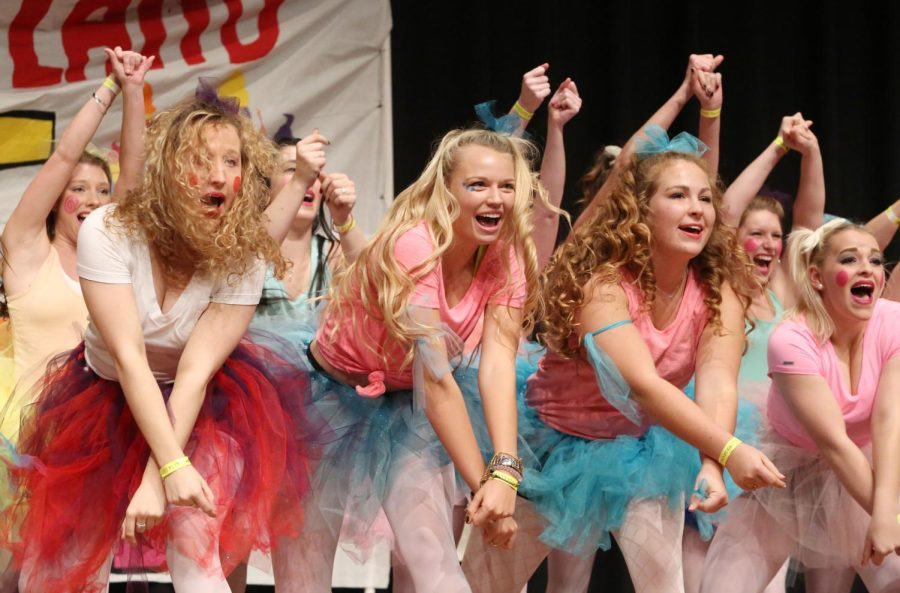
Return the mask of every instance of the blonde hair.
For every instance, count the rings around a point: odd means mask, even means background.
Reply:
[[[336,275],[324,314],[340,320],[350,310],[355,319],[356,309],[351,304],[360,300],[363,312],[384,325],[389,338],[400,344],[407,352],[403,367],[411,363],[413,354],[412,346],[418,338],[434,336],[434,330],[415,323],[408,315],[408,303],[417,282],[432,271],[454,241],[453,223],[459,215],[459,204],[450,189],[450,178],[457,164],[461,150],[468,146],[483,146],[512,157],[514,168],[515,197],[512,210],[505,213],[499,240],[502,245],[514,248],[521,259],[526,284],[527,296],[523,309],[525,331],[530,331],[539,308],[540,295],[537,283],[539,275],[536,252],[531,236],[532,228],[531,208],[534,201],[539,198],[548,209],[559,211],[547,202],[546,193],[529,164],[534,152],[533,146],[525,141],[482,129],[462,129],[449,132],[441,140],[421,175],[394,200],[385,222],[351,265]],[[397,240],[424,220],[434,242],[434,250],[424,262],[408,271],[396,261],[394,250]],[[508,268],[508,258],[502,257],[509,289],[514,281]],[[334,325],[336,332],[339,322]]]
[[[847,230],[855,230],[871,235],[865,228],[858,224],[842,218],[836,218],[815,229],[799,228],[791,233],[788,240],[788,258],[792,277],[797,293],[796,305],[785,313],[785,317],[804,321],[819,341],[823,343],[831,338],[835,330],[835,326],[825,306],[821,295],[813,286],[808,270],[814,266],[821,269],[828,251],[835,236]]]
[[[142,184],[123,198],[114,211],[115,218],[126,231],[140,234],[147,241],[167,277],[177,282],[186,282],[195,271],[221,278],[247,273],[257,257],[275,263],[276,275],[282,276],[287,265],[280,253],[279,247],[267,232],[264,213],[270,197],[266,180],[275,171],[278,156],[273,144],[254,128],[249,118],[191,98],[156,114],[147,129],[146,144],[147,149],[146,168]],[[211,219],[199,215],[189,178],[197,162],[208,164],[202,133],[207,126],[231,126],[237,132],[241,147],[241,187],[229,209],[221,218]]]
[[[575,229],[568,239],[556,252],[544,272],[545,328],[538,337],[549,348],[565,357],[574,357],[581,347],[571,337],[577,333],[576,315],[588,296],[583,288],[595,275],[601,283],[619,283],[623,278],[623,272],[630,274],[641,291],[645,308],[649,310],[655,301],[655,273],[651,258],[654,243],[649,223],[649,201],[658,189],[657,182],[662,171],[678,160],[696,164],[709,176],[705,162],[696,156],[675,152],[666,152],[641,159],[636,156],[624,167],[610,196],[599,205],[590,219]],[[701,253],[690,261],[690,265],[703,285],[710,324],[721,330],[721,286],[728,281],[746,309],[757,286],[750,261],[738,244],[734,232],[721,221],[721,188],[711,178],[710,183],[716,217],[709,240]]]

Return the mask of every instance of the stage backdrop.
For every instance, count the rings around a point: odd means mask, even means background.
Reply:
[[[0,224],[4,224],[30,179],[52,151],[54,142],[107,74],[104,46],[119,46],[157,57],[154,67],[148,74],[145,92],[148,115],[194,92],[199,76],[215,79],[222,94],[235,95],[270,136],[287,123],[295,136],[307,135],[316,126],[331,139],[327,170],[344,172],[356,181],[359,198],[355,213],[367,233],[378,226],[392,196],[392,152],[389,37],[392,18],[387,0],[18,0],[5,3],[0,19]],[[94,139],[95,148],[109,157],[115,168],[117,141],[122,115],[120,98],[112,106]]]

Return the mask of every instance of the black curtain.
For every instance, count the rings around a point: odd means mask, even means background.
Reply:
[[[473,104],[494,98],[504,112],[517,97],[522,73],[546,61],[554,89],[566,76],[574,78],[584,102],[581,113],[566,126],[567,180],[564,206],[571,209],[577,197],[577,181],[602,145],[622,143],[679,87],[690,52],[723,54],[724,97],[720,174],[727,184],[775,138],[782,116],[800,111],[811,120],[822,150],[826,171],[827,212],[866,221],[900,197],[900,147],[893,140],[900,132],[900,70],[900,7],[895,3],[841,2],[750,2],[732,3],[689,0],[678,2],[517,2],[392,0],[393,18],[392,38],[395,183],[397,193],[413,181],[422,169],[436,140],[450,129],[475,122]],[[630,587],[624,567],[614,555],[601,555],[591,591],[627,591]],[[794,153],[783,158],[766,185],[793,195],[797,186],[800,156]],[[697,101],[688,106],[670,130],[697,132]],[[546,105],[539,110],[528,130],[540,145],[545,134]],[[888,251],[889,260],[900,258],[900,246],[894,244]]]
[[[724,100],[720,174],[727,184],[775,138],[782,116],[799,111],[813,121],[825,161],[828,212],[866,221],[900,196],[900,148],[893,140],[900,131],[900,80],[897,60],[900,55],[900,7],[895,3],[767,3],[659,2],[433,2],[394,0],[392,36],[395,184],[398,193],[420,173],[434,142],[447,130],[476,121],[472,105],[492,98],[505,111],[517,97],[522,73],[547,61],[554,89],[567,75],[574,79],[584,100],[582,112],[566,126],[567,174],[566,206],[577,197],[577,180],[588,166],[595,151],[607,144],[621,144],[675,91],[683,76],[689,53],[723,53]],[[794,195],[799,171],[799,155],[792,154],[781,160],[767,185]],[[671,128],[696,133],[698,108],[694,100]],[[541,107],[528,130],[540,145],[544,138],[547,106]],[[888,255],[900,256],[895,246]]]

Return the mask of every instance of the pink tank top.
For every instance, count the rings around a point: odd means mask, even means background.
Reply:
[[[588,439],[607,439],[622,435],[642,435],[650,425],[646,417],[641,425],[636,425],[605,399],[599,388],[595,374],[582,346],[578,358],[568,359],[550,351],[539,361],[539,369],[529,380],[526,395],[527,404],[535,409],[545,423],[561,432]],[[675,319],[665,329],[658,329],[653,325],[650,315],[643,308],[643,298],[638,286],[628,277],[620,283],[627,297],[631,319],[648,346],[659,376],[681,389],[686,386],[694,372],[699,341],[708,319],[708,310],[704,302],[705,293],[692,272],[688,279]]]

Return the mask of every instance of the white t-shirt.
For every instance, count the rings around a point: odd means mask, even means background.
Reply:
[[[173,382],[181,354],[199,318],[211,302],[225,304],[258,305],[265,276],[266,266],[261,260],[244,276],[230,283],[224,280],[215,281],[208,277],[194,276],[167,314],[161,312],[156,295],[148,246],[140,237],[127,237],[123,231],[107,226],[106,216],[116,205],[110,204],[97,209],[89,215],[80,228],[77,251],[77,269],[79,277],[96,282],[112,284],[131,284],[140,318],[148,363],[158,382]],[[87,364],[101,377],[111,380],[118,380],[114,361],[94,324],[91,320],[85,334],[85,352]]]

